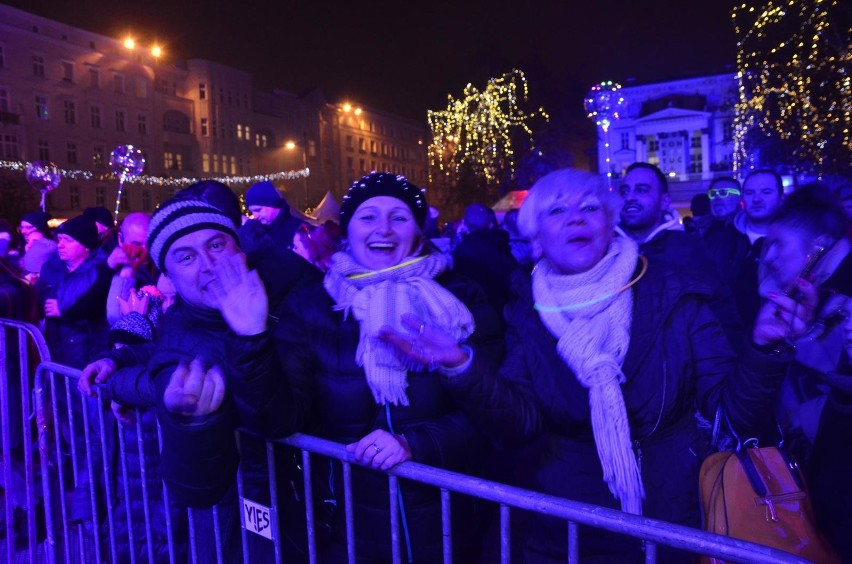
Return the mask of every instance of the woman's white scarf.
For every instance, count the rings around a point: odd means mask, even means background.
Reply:
[[[408,384],[405,362],[396,350],[379,340],[376,335],[382,327],[389,326],[404,334],[408,331],[401,324],[401,316],[406,313],[414,314],[428,326],[442,331],[461,341],[474,332],[474,321],[470,312],[463,303],[432,279],[450,267],[450,257],[437,251],[424,256],[408,257],[396,267],[380,271],[371,271],[361,266],[349,253],[339,252],[332,256],[332,266],[324,278],[324,286],[336,304],[335,309],[344,311],[344,315],[351,313],[360,324],[360,336],[356,354],[356,363],[364,368],[367,381],[377,404],[409,405],[406,389]]]
[[[533,294],[542,322],[558,340],[557,352],[583,386],[588,389],[593,434],[605,481],[625,512],[641,515],[644,492],[640,471],[632,449],[629,423],[621,387],[626,378],[621,369],[629,344],[632,315],[632,292],[619,290],[629,283],[637,265],[638,247],[631,238],[616,236],[606,255],[590,270],[580,274],[564,275],[555,271],[546,258],[539,261],[532,274]]]

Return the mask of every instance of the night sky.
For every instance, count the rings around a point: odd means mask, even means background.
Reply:
[[[204,0],[140,0],[136,2],[77,0],[4,0],[8,5],[115,38],[131,33],[144,45],[154,38],[164,45],[168,57],[208,59],[253,72],[258,87],[302,92],[319,85],[332,102],[344,98],[425,121],[426,109],[444,109],[448,92],[459,95],[468,81],[481,86],[487,78],[517,67],[527,73],[533,103],[541,105],[557,119],[574,122],[582,118],[582,97],[591,85],[609,78],[627,85],[734,70],[735,42],[730,16],[733,0],[659,0],[652,2],[602,0],[535,2],[452,2],[389,1],[351,2],[270,0],[216,1]]]

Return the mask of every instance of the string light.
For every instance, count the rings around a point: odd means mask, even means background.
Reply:
[[[237,184],[252,184],[264,181],[271,181],[290,180],[302,178],[307,178],[310,174],[309,167],[298,170],[277,172],[264,175],[213,177],[202,178],[190,177],[166,177],[142,175],[129,179],[128,183],[147,185],[151,186],[184,187],[205,180],[214,180],[228,185]],[[61,176],[68,179],[104,181],[118,180],[118,176],[112,173],[95,173],[83,170],[59,169]],[[24,172],[29,162],[0,160],[0,169]]]
[[[735,166],[737,170],[785,164],[799,171],[827,172],[848,170],[852,161],[852,81],[849,74],[852,63],[852,28],[838,30],[840,19],[839,0],[763,0],[757,8],[743,3],[732,10],[732,18],[737,39],[737,74],[739,94],[735,120]]]
[[[525,112],[520,105],[528,101],[528,83],[522,71],[513,70],[499,77],[491,78],[481,91],[469,83],[459,98],[448,95],[447,109],[438,111],[429,110],[427,116],[432,136],[428,151],[430,163],[430,182],[434,182],[433,174],[440,174],[446,179],[457,179],[462,167],[469,166],[475,174],[490,183],[499,183],[507,171],[510,175],[514,172],[515,158],[513,133],[520,130],[527,136],[531,147],[533,132],[530,124],[537,118],[550,119],[542,107],[532,112]]]

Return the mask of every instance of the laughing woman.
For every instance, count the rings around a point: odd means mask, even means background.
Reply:
[[[478,287],[450,272],[449,258],[435,249],[421,233],[428,209],[423,191],[400,176],[387,173],[373,173],[355,182],[344,197],[340,215],[345,250],[334,255],[323,285],[307,286],[286,300],[276,332],[279,354],[299,411],[304,417],[299,426],[326,438],[345,443],[360,463],[382,471],[407,460],[471,473],[481,459],[486,443],[433,372],[444,370],[464,360],[464,352],[454,359],[447,357],[443,366],[420,349],[399,353],[378,339],[379,332],[387,325],[405,333],[402,320],[415,316],[449,335],[452,344],[468,343],[462,351],[475,346],[477,356],[496,361],[502,347],[499,321]],[[387,476],[357,467],[353,473],[357,553],[360,559],[387,560],[391,553]],[[434,490],[404,482],[399,503],[405,526],[402,550],[419,563],[441,560],[440,502]],[[456,535],[459,561],[469,561],[470,519],[454,511],[453,522],[464,527],[467,534]],[[337,535],[325,555],[328,562],[345,561],[345,540]],[[343,523],[337,523],[336,532],[344,533]]]
[[[515,277],[516,300],[507,307],[506,359],[498,374],[480,367],[476,355],[466,370],[443,378],[461,405],[502,445],[513,448],[543,438],[547,445],[540,460],[530,460],[523,468],[522,485],[553,495],[696,527],[700,526],[698,483],[700,444],[695,412],[711,420],[720,403],[737,429],[745,433],[769,414],[790,353],[773,354],[792,321],[795,333],[803,328],[801,317],[813,312],[814,288],[804,282],[805,303],[796,308],[788,297],[776,294],[762,312],[740,360],[735,356],[718,322],[706,304],[709,290],[689,273],[653,263],[638,255],[636,243],[613,233],[618,204],[600,176],[563,169],[540,179],[532,188],[520,211],[519,226],[538,248],[539,258],[531,275]],[[522,549],[524,562],[566,561],[566,523],[539,515],[529,522]],[[641,559],[640,542],[626,537],[580,528],[580,554],[582,562],[629,562]],[[396,329],[383,331],[382,338],[404,351],[414,347],[444,363],[456,363],[463,350],[428,328],[411,344]],[[661,549],[660,561],[691,561],[689,556]]]

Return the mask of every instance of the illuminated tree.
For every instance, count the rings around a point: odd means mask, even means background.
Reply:
[[[852,161],[852,31],[849,5],[843,0],[754,0],[735,7],[732,16],[738,43],[737,57],[739,92],[735,123],[736,139],[736,165],[739,170],[769,166],[801,172],[849,172]]]
[[[491,78],[482,91],[468,83],[459,99],[449,95],[446,110],[428,112],[428,120],[433,138],[429,147],[430,182],[435,192],[429,199],[442,206],[476,200],[489,203],[514,186],[517,159],[533,149],[533,126],[536,120],[547,120],[549,115],[541,108],[531,111],[523,109],[528,102],[528,90],[526,78],[520,70],[514,70],[496,78]]]

